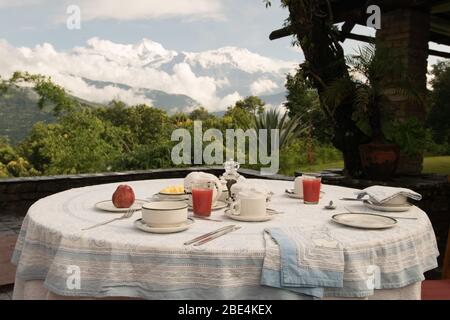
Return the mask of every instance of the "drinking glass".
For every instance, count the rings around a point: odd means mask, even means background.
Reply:
[[[197,181],[192,183],[192,203],[194,215],[205,217],[210,217],[212,209],[213,193],[215,185],[212,181]]]
[[[304,175],[303,178],[303,185],[304,203],[307,204],[318,204],[320,199],[321,181],[321,175],[311,174],[309,175]]]

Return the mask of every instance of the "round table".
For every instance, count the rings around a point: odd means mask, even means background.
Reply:
[[[325,290],[325,297],[330,298],[420,299],[420,282],[424,280],[423,273],[436,267],[438,254],[434,232],[426,213],[415,207],[404,213],[396,213],[395,216],[416,217],[418,220],[400,220],[394,228],[383,230],[363,230],[343,226],[331,221],[331,215],[346,212],[346,207],[352,211],[374,212],[366,208],[359,202],[345,202],[338,200],[343,197],[355,197],[355,189],[323,185],[324,195],[319,205],[304,205],[301,200],[286,197],[284,190],[292,187],[292,182],[284,181],[258,180],[275,193],[269,207],[285,212],[274,216],[271,221],[258,223],[238,222],[225,217],[223,210],[214,212],[212,217],[221,218],[222,222],[198,220],[185,232],[170,234],[152,234],[143,232],[134,228],[134,221],[142,216],[139,211],[130,219],[115,222],[92,230],[82,231],[85,227],[119,216],[117,214],[99,211],[94,207],[97,202],[109,199],[119,183],[73,189],[44,198],[33,205],[25,218],[13,257],[17,269],[14,299],[75,297],[96,298],[119,297],[153,299],[307,299],[311,298],[287,290],[261,285],[261,275],[266,249],[265,229],[274,227],[299,226],[316,226],[333,233],[344,246],[345,262],[344,285],[340,290]],[[128,182],[133,188],[138,199],[147,199],[166,186],[183,184],[182,178]],[[241,225],[241,229],[198,247],[182,245],[186,241],[229,224]],[[369,290],[350,290],[369,266],[374,264],[380,267],[382,281],[377,288]],[[331,199],[339,207],[334,212],[322,209]],[[352,260],[351,256],[355,252],[364,253],[364,258]]]

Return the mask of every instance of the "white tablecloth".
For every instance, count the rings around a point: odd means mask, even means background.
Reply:
[[[132,219],[121,221],[89,231],[80,231],[85,227],[118,216],[93,209],[96,203],[110,198],[118,184],[103,185],[69,190],[40,200],[31,207],[24,221],[12,261],[17,265],[17,280],[14,292],[14,299],[35,298],[87,297],[89,298],[120,297],[155,299],[303,299],[308,298],[291,292],[260,285],[265,248],[263,230],[269,227],[298,225],[319,226],[334,234],[344,246],[347,255],[364,248],[367,256],[346,265],[343,290],[326,292],[327,297],[371,298],[380,299],[420,299],[420,283],[424,278],[422,273],[436,267],[438,253],[434,233],[427,215],[415,206],[410,212],[394,214],[418,218],[418,220],[400,220],[397,226],[391,229],[371,231],[348,228],[330,221],[331,216],[339,212],[345,212],[344,205],[351,210],[369,212],[361,203],[339,202],[340,197],[353,197],[356,190],[324,185],[325,195],[318,206],[305,206],[300,200],[288,198],[283,191],[293,183],[282,181],[264,181],[275,194],[269,207],[286,212],[265,223],[249,223],[233,221],[223,216],[223,211],[214,212],[214,217],[223,217],[223,222],[197,220],[189,230],[181,233],[166,235],[149,234],[135,229],[132,223],[141,216],[137,213]],[[356,293],[347,290],[355,279],[373,265],[380,267],[381,281],[377,289]],[[183,246],[184,242],[197,236],[231,223],[242,225],[240,230],[199,247]],[[139,199],[147,198],[166,186],[182,183],[182,179],[129,182]],[[67,284],[75,269],[80,270],[80,287]],[[332,200],[338,205],[338,211],[325,211],[322,206]]]

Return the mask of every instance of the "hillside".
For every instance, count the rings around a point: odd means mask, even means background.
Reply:
[[[54,117],[49,110],[39,110],[37,104],[38,96],[31,88],[16,88],[10,90],[6,95],[0,98],[0,136],[7,136],[12,144],[16,144],[22,140],[28,133],[31,128],[35,123],[40,121],[48,123],[54,121]]]
[[[104,89],[107,87],[111,87],[120,89],[126,91],[132,91],[137,94],[151,100],[153,106],[168,111],[166,112],[172,113],[176,111],[180,111],[187,110],[190,108],[200,106],[200,103],[186,95],[180,94],[169,94],[165,92],[158,90],[154,90],[142,88],[133,88],[129,86],[124,84],[116,83],[105,81],[96,81],[84,78],[82,79],[90,86],[92,86],[98,89]],[[110,101],[105,101],[106,103]]]
[[[12,144],[14,145],[21,141],[28,133],[35,123],[41,121],[47,123],[54,121],[55,119],[50,110],[39,110],[37,105],[38,97],[36,93],[30,88],[14,88],[9,91],[7,95],[0,97],[0,136],[7,136]],[[98,88],[113,87],[119,88],[125,90],[133,90],[146,97],[152,101],[152,105],[166,111],[170,114],[176,111],[187,111],[200,105],[197,101],[185,95],[169,94],[162,91],[138,88],[133,88],[123,84],[109,82],[95,81],[84,79],[90,85]],[[279,93],[279,94],[260,96],[267,104],[275,107],[281,105],[285,100],[285,93]],[[87,101],[83,99],[77,98],[81,101],[94,106],[100,106],[100,104]],[[215,116],[222,116],[226,111],[212,112]]]

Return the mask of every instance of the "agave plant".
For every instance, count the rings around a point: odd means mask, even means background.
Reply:
[[[268,150],[271,150],[270,144],[272,140],[271,134],[272,134],[271,130],[279,130],[279,148],[281,149],[290,144],[294,138],[307,129],[306,127],[302,127],[301,117],[297,116],[290,118],[287,113],[282,114],[279,110],[274,109],[270,109],[265,111],[265,112],[255,116],[254,119],[253,127],[258,133],[260,129],[266,129],[268,134],[268,139],[269,143]]]

